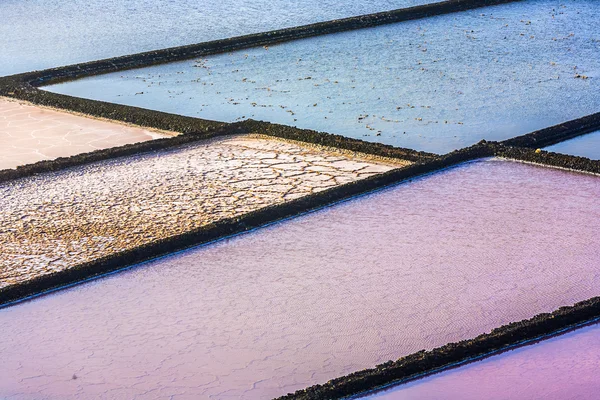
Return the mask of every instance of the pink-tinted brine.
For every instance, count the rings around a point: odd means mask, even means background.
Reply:
[[[0,397],[15,399],[163,399],[263,399],[278,396],[421,350],[472,337],[509,322],[516,321],[600,294],[600,179],[596,176],[499,160],[490,160],[466,164],[247,234],[166,257],[114,275],[15,306],[0,310]]]
[[[521,348],[453,370],[402,385],[365,397],[374,400],[435,400],[439,399],[454,400],[501,400],[505,399],[520,400],[540,399],[551,400],[596,400],[600,391],[600,376],[598,370],[600,366],[600,325],[593,325],[537,344]]]

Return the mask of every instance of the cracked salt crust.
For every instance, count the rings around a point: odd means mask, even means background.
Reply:
[[[360,159],[353,153],[312,146],[304,146],[294,142],[272,139],[257,135],[248,135],[214,139],[169,150],[105,161],[67,170],[0,184],[0,288],[23,282],[42,275],[58,271],[117,252],[189,231],[224,218],[237,216],[267,206],[280,203],[390,170],[411,163],[401,160],[387,161],[364,156]]]
[[[102,149],[167,137],[173,134],[146,129],[87,117],[75,114],[57,111],[49,108],[36,106],[0,97],[0,170],[14,168],[19,166],[60,157],[66,157]]]

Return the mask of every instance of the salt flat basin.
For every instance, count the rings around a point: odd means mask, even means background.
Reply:
[[[529,400],[534,399],[563,400],[571,399],[588,400],[597,399],[600,388],[598,377],[598,366],[600,362],[600,326],[596,324],[537,344],[521,348],[446,372],[409,383],[364,398],[383,400],[396,400],[405,399],[416,400],[441,399],[499,399]]]
[[[228,122],[249,118],[275,122],[435,153],[444,153],[473,144],[482,139],[501,140],[600,111],[600,29],[595,16],[600,13],[600,3],[592,0],[567,1],[559,5],[553,0],[533,0],[502,5],[373,28],[324,36],[188,61],[113,73],[47,87],[49,91]]]
[[[92,151],[160,138],[171,137],[177,133],[152,130],[80,116],[6,99],[0,97],[0,170],[14,168],[39,161],[71,156]]]
[[[2,0],[0,4],[0,14],[4,18],[0,28],[0,46],[2,57],[0,61],[0,76],[134,53],[287,27],[429,3],[436,0],[374,0],[337,2],[332,0],[298,0],[292,4],[287,0],[205,0],[198,2],[172,0],[167,3],[157,0],[130,1],[126,0],[40,0],[33,2],[24,2],[17,0]]]
[[[595,160],[600,160],[600,131],[595,132],[580,136],[545,148],[545,150],[560,153],[577,156],[586,157]]]
[[[493,159],[464,165],[246,234],[156,260],[125,272],[0,310],[2,373],[0,377],[0,395],[12,399],[135,398],[225,399],[229,398],[264,399],[280,395],[415,352],[472,337],[512,321],[516,321],[597,295],[600,282],[600,259],[598,231],[600,220],[600,179],[596,176]]]
[[[191,231],[205,225],[294,199],[411,164],[405,160],[380,158],[299,143],[279,140],[259,135],[243,135],[202,141],[169,149],[113,159],[0,184],[0,288],[24,282],[40,276],[67,269],[117,253]]]

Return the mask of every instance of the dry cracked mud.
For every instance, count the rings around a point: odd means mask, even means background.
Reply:
[[[267,206],[280,203],[342,184],[354,181],[409,164],[405,161],[360,157],[355,154],[254,135],[246,135],[214,139],[163,151],[105,161],[54,173],[49,173],[0,184],[0,288],[23,282],[42,275],[62,270],[124,250],[182,233],[224,218],[236,216]]]

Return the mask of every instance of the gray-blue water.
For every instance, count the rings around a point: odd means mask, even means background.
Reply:
[[[482,139],[503,140],[600,110],[600,26],[596,17],[600,14],[600,3],[592,0],[531,0],[369,29],[331,35],[182,62],[100,76],[50,87],[52,91],[192,116],[225,121],[253,118],[335,133],[356,138],[439,153],[443,153],[475,143]]]
[[[207,0],[199,1],[165,0],[0,0],[0,76],[157,49],[317,22],[326,20],[413,6],[437,1],[433,0],[355,0],[340,2],[332,0]]]
[[[585,135],[547,147],[545,150],[565,154],[589,158],[593,160],[600,160],[600,131],[599,131]]]

